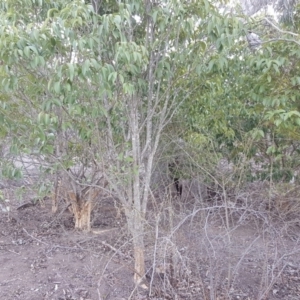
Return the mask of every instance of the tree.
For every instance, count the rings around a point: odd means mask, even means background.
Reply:
[[[162,134],[179,107],[191,93],[191,81],[202,74],[213,44],[220,50],[228,41],[227,36],[232,35],[233,25],[223,27],[222,18],[211,2],[206,0],[185,2],[174,0],[158,3],[150,1],[132,1],[116,2],[111,6],[102,1],[93,1],[93,6],[80,1],[40,2],[25,0],[21,3],[27,8],[24,12],[15,12],[14,8],[20,1],[9,0],[3,4],[1,12],[1,36],[0,49],[2,93],[2,115],[6,125],[6,135],[13,138],[13,148],[20,152],[35,153],[46,161],[46,169],[62,178],[72,191],[66,190],[66,196],[72,204],[77,227],[89,229],[89,216],[95,195],[109,186],[109,192],[120,201],[124,209],[133,243],[135,266],[135,283],[140,284],[145,276],[144,249],[144,227],[148,200],[151,196],[151,181],[155,157]]]
[[[254,179],[263,178],[290,181],[297,166],[299,137],[297,133],[299,111],[297,101],[299,97],[297,89],[298,52],[299,44],[298,39],[299,21],[294,17],[292,24],[284,21],[277,22],[262,12],[253,19],[245,17],[244,38],[226,48],[221,55],[226,57],[227,64],[222,73],[218,72],[218,68],[210,67],[211,77],[210,84],[214,89],[207,89],[207,93],[200,96],[194,96],[191,109],[195,111],[201,107],[201,111],[206,115],[202,118],[196,118],[194,113],[189,114],[195,117],[190,120],[190,126],[202,133],[209,133],[218,144],[224,145],[222,155],[226,155],[229,159],[233,159],[241,155],[256,159],[261,159],[260,164],[264,165],[263,171]],[[245,38],[250,29],[260,34],[261,45],[251,49],[251,45]],[[212,67],[220,63],[220,55],[210,61]],[[296,4],[292,13],[296,17],[299,8]],[[209,117],[208,122],[202,121]]]

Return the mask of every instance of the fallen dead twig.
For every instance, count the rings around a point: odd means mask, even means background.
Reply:
[[[23,230],[28,236],[29,236],[33,239],[43,244],[48,246],[49,244],[46,243],[39,239],[35,237],[29,233],[28,232],[24,227]]]
[[[115,227],[115,228],[106,229],[102,230],[92,230],[90,231],[94,234],[100,234],[108,232],[119,229]]]
[[[106,241],[101,241],[101,243],[105,246],[109,248],[114,252],[117,254],[119,254],[119,255],[124,257],[127,258],[127,256],[117,249],[111,245],[105,242]]]
[[[22,204],[16,208],[16,210],[20,210],[25,209],[29,207],[35,206],[37,204],[33,202],[27,202],[23,204]]]

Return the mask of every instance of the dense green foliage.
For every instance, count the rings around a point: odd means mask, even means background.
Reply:
[[[121,157],[127,146],[122,137],[126,123],[124,95],[138,95],[141,99],[149,97],[149,63],[157,63],[153,76],[159,80],[152,89],[153,98],[158,93],[172,93],[178,100],[172,104],[180,107],[175,116],[181,120],[180,138],[200,144],[208,138],[229,159],[234,159],[239,152],[251,156],[258,153],[281,162],[281,167],[290,167],[291,158],[297,151],[299,136],[297,129],[300,123],[298,86],[300,82],[298,74],[299,65],[298,18],[284,25],[282,30],[271,20],[271,25],[260,14],[253,20],[248,18],[245,26],[231,14],[221,14],[209,1],[193,1],[189,3],[170,1],[160,7],[133,0],[120,5],[116,2],[93,2],[94,8],[88,1],[9,1],[1,3],[1,41],[0,46],[1,68],[1,138],[9,137],[11,141],[11,151],[33,152],[54,155],[58,136],[72,130],[79,132],[78,136],[67,139],[67,160],[79,154],[92,140],[98,144],[101,132],[105,132],[108,114],[116,141],[121,146],[116,154]],[[246,37],[249,28],[259,33],[263,43],[255,52],[249,49]],[[153,27],[155,39],[149,40],[149,17]],[[295,16],[299,6],[294,6]],[[162,104],[158,104],[156,109],[162,109]],[[147,105],[140,112],[145,113]],[[22,5],[25,9],[16,9]]]

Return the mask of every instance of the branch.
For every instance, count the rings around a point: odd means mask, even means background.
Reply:
[[[285,31],[281,29],[273,23],[267,18],[264,18],[264,20],[265,20],[274,28],[278,31],[284,34],[289,34],[295,36],[299,36],[299,35],[293,32],[287,31]]]
[[[267,41],[262,42],[262,44],[264,44],[276,41],[292,42],[295,43],[300,46],[300,42],[297,41],[293,39],[277,38],[273,38],[275,39],[271,39]]]

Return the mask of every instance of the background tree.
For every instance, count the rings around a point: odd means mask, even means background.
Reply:
[[[298,114],[297,104],[298,92],[293,86],[297,85],[295,76],[297,71],[298,35],[296,18],[291,24],[284,20],[277,22],[269,16],[262,12],[253,19],[248,19],[245,15],[244,26],[236,27],[236,35],[241,37],[228,44],[222,43],[221,35],[217,35],[219,39],[216,44],[225,47],[222,52],[215,51],[213,55],[209,56],[209,63],[203,65],[207,74],[206,81],[195,79],[198,87],[203,87],[194,91],[181,112],[185,117],[189,131],[188,135],[204,136],[212,141],[221,157],[238,161],[243,157],[250,159],[241,164],[248,167],[247,179],[270,178],[270,171],[274,180],[290,180],[293,176],[297,159],[297,150],[298,140],[296,133]],[[250,30],[258,33],[262,44],[254,49],[250,47],[247,36]],[[263,167],[259,173],[250,175],[253,167],[251,159]],[[293,15],[295,15],[298,7],[295,3],[293,7]]]

